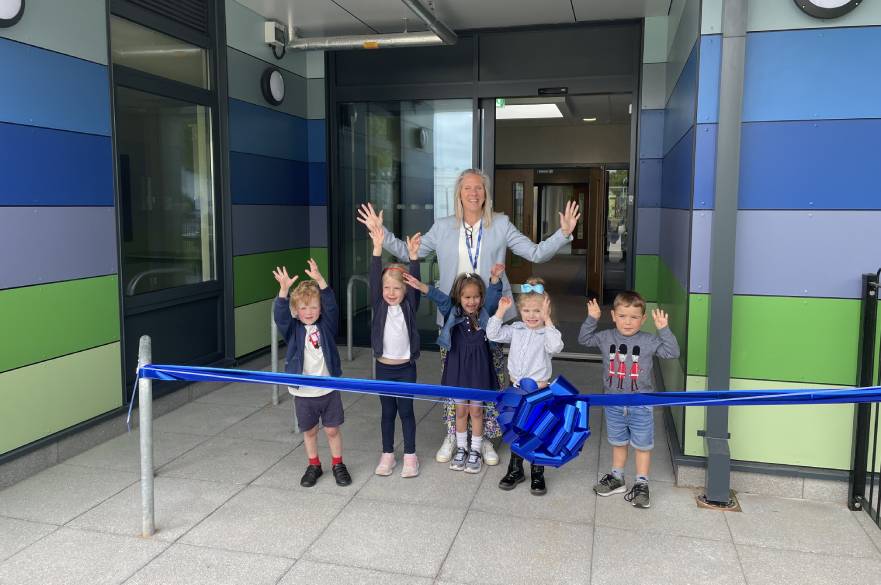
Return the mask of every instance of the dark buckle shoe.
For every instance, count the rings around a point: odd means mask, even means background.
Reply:
[[[519,465],[513,464],[509,466],[506,475],[500,480],[498,485],[500,489],[508,491],[513,490],[517,485],[525,480],[525,475],[523,471],[522,464]]]
[[[337,486],[347,486],[352,483],[352,479],[344,463],[340,463],[332,466],[332,470]]]
[[[531,465],[531,485],[530,490],[533,495],[543,495],[547,493],[547,491],[544,476],[544,466],[534,465]]]
[[[318,479],[324,473],[320,465],[314,465],[310,464],[307,468],[300,481],[300,485],[303,487],[313,487],[316,483]]]

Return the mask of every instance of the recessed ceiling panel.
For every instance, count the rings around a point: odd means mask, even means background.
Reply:
[[[236,0],[241,4],[268,19],[274,19],[296,29],[298,36],[305,37],[314,37],[370,34],[376,32],[337,3],[330,0]],[[363,2],[367,5],[372,5],[373,0]]]
[[[407,19],[407,30],[411,32],[423,31],[427,30],[426,24],[400,0],[334,0],[337,4],[380,33],[397,33],[405,31],[403,19]]]
[[[622,19],[639,19],[654,16],[666,16],[670,5],[670,0],[572,0],[576,18],[580,22]]]
[[[570,0],[434,0],[435,14],[449,26],[455,30],[461,30],[481,28],[498,28],[544,24],[571,24],[575,22],[575,17]],[[364,12],[373,0],[364,2],[365,6],[360,12]],[[429,1],[422,0],[427,6]]]

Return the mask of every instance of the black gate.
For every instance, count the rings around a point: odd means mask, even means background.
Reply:
[[[878,471],[881,457],[878,441],[879,419],[879,403],[857,404],[855,415],[852,469],[850,476],[849,507],[853,510],[865,510],[876,523],[881,527],[881,475]],[[861,325],[860,331],[857,384],[862,387],[877,385],[879,377],[879,352],[881,345],[879,341],[878,306],[879,280],[881,273],[880,269],[876,274],[863,274],[862,281]]]

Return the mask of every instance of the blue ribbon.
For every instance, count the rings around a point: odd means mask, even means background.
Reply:
[[[583,394],[561,375],[546,388],[539,389],[533,380],[520,379],[520,388],[510,388],[502,392],[438,385],[312,376],[282,373],[188,366],[152,365],[140,367],[138,377],[170,381],[235,382],[308,386],[353,392],[424,399],[437,397],[497,403],[500,411],[499,420],[504,439],[515,453],[536,464],[559,467],[579,455],[589,435],[589,406],[712,406],[826,404],[881,402],[881,387],[837,389],[710,391],[607,394]]]
[[[526,283],[521,285],[520,290],[521,293],[532,293],[532,292],[540,294],[544,294],[544,285],[540,284],[541,283],[535,284]]]

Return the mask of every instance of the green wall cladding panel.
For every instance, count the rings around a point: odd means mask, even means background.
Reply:
[[[823,384],[851,385],[855,383],[860,304],[859,300],[843,299],[748,296],[735,296],[733,312],[731,376],[744,379],[774,380]]]
[[[655,301],[658,297],[658,271],[659,257],[656,255],[637,255],[635,265],[635,289],[648,301]]]
[[[679,360],[683,370],[685,371],[688,342],[687,333],[688,311],[688,295],[664,261],[660,260],[658,264],[658,306],[668,313],[669,328],[677,338],[681,351]],[[650,314],[648,320],[652,320]]]
[[[301,279],[309,278],[303,272],[307,265],[307,261],[311,256],[316,260],[322,273],[327,277],[327,248],[300,248],[288,250],[239,256],[233,257],[234,290],[234,305],[238,307],[273,298],[278,292],[278,286],[271,273],[276,266],[286,266],[291,275],[298,274]]]
[[[854,406],[849,404],[836,405],[790,406],[743,406],[729,408],[729,423],[731,458],[737,460],[836,469],[849,469],[852,444]],[[705,456],[703,439],[696,432],[705,428],[705,407],[686,407],[685,455]],[[836,386],[817,384],[774,382],[759,380],[731,379],[731,390],[767,389],[827,388]],[[706,377],[688,376],[688,390],[706,390]]]
[[[0,335],[0,372],[5,371],[114,342],[120,339],[118,280],[115,275],[10,289],[0,291],[0,321],[3,325]]]
[[[122,406],[122,385],[120,365],[120,343],[116,342],[0,374],[0,454],[8,452]]]
[[[273,305],[274,299],[270,299],[235,308],[235,354],[236,358],[268,346],[270,342],[270,312]]]
[[[706,375],[707,348],[708,318],[710,296],[706,294],[689,294],[688,330],[687,362],[689,375]]]

